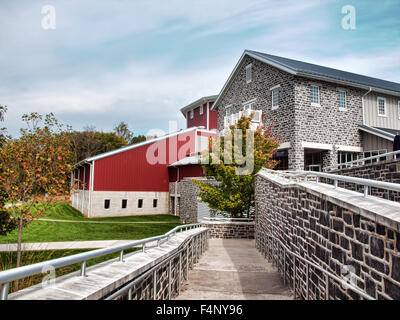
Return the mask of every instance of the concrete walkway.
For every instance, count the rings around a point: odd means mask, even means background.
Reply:
[[[262,256],[254,247],[254,240],[238,239],[210,239],[208,249],[189,273],[189,280],[184,284],[182,292],[177,298],[179,300],[235,300],[239,299],[258,300],[288,300],[293,299],[288,287],[283,285],[283,281],[274,267],[269,263]]]
[[[22,250],[25,251],[52,250],[57,250],[80,249],[91,249],[102,248],[117,245],[123,244],[131,242],[136,240],[102,240],[98,241],[82,241],[60,242],[54,242],[32,243],[22,243]],[[17,251],[17,244],[0,244],[0,252],[13,251]]]

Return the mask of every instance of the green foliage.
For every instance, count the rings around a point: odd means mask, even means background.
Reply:
[[[202,200],[208,204],[210,208],[216,211],[225,212],[231,217],[242,217],[249,214],[250,209],[254,206],[254,176],[262,167],[273,168],[278,162],[271,159],[279,144],[276,139],[272,137],[270,128],[266,128],[260,127],[254,131],[249,130],[253,114],[249,118],[242,116],[236,125],[230,127],[230,132],[219,139],[211,139],[210,144],[212,152],[204,154],[208,159],[208,163],[203,166],[206,177],[215,179],[219,184],[211,184],[206,181],[194,181],[200,188],[200,196]],[[232,142],[231,136],[236,142],[241,138],[242,143],[241,147]]]
[[[137,135],[139,136],[134,136],[131,140],[131,144],[134,144],[139,143],[145,141],[146,141],[146,136],[142,135]]]

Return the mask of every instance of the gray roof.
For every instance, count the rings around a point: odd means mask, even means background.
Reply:
[[[313,64],[296,60],[272,55],[249,50],[245,50],[248,52],[259,57],[276,63],[286,68],[290,69],[297,74],[299,73],[303,73],[316,76],[320,76],[342,81],[388,90],[393,91],[400,92],[400,83],[397,83],[353,73],[331,68]]]

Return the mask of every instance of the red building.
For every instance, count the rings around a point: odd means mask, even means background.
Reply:
[[[115,150],[88,158],[75,165],[71,180],[78,184],[78,190],[72,194],[71,199],[73,207],[81,211],[85,216],[92,217],[121,216],[139,214],[169,214],[170,202],[169,190],[170,182],[178,181],[186,177],[198,177],[202,175],[202,166],[196,163],[191,164],[187,161],[193,161],[200,152],[208,148],[209,137],[216,135],[216,131],[207,130],[202,127],[192,125],[186,129],[150,140]],[[203,102],[208,105],[204,110],[207,116],[200,119],[210,126],[209,115],[209,102]]]
[[[218,96],[216,95],[201,98],[194,102],[184,107],[180,110],[186,119],[187,128],[194,127],[198,127],[202,126],[208,130],[217,130],[218,126],[218,122],[217,117],[218,112],[210,109]]]

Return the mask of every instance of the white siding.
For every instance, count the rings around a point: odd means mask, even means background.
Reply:
[[[365,120],[365,124],[370,126],[383,128],[396,129],[400,129],[400,122],[399,117],[398,102],[400,99],[400,97],[395,97],[386,95],[378,94],[372,92],[365,97],[364,96]],[[378,111],[377,98],[381,97],[386,99],[386,116],[384,117],[378,115]]]

